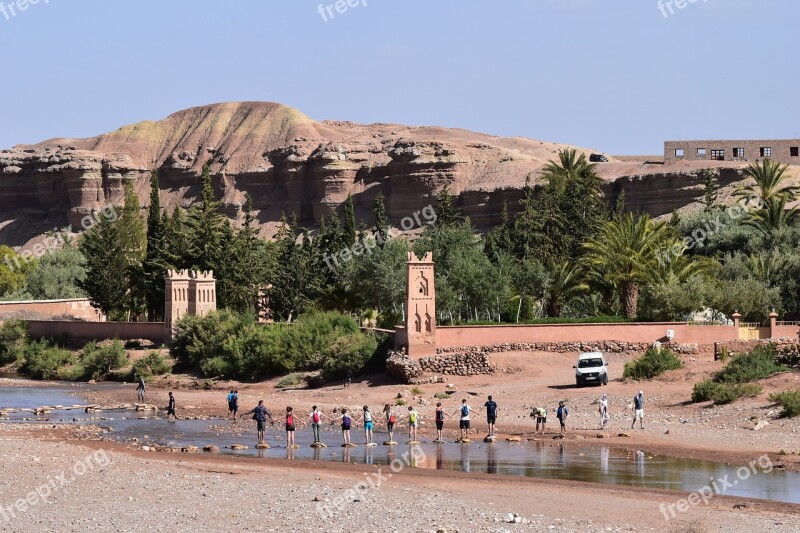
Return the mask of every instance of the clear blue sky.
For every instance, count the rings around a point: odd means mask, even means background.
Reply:
[[[660,154],[664,139],[699,138],[779,138],[800,136],[797,64],[797,24],[800,19],[798,0],[683,0],[685,7],[659,10],[658,0],[370,0],[324,21],[315,0],[48,0],[11,15],[9,6],[18,0],[1,0],[8,14],[0,13],[0,148],[60,136],[85,138],[145,119],[160,119],[177,110],[214,102],[248,100],[276,101],[298,108],[313,118],[461,127],[499,135],[516,135],[595,148],[615,154]]]

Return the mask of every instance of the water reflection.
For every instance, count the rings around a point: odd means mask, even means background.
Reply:
[[[394,458],[414,467],[456,470],[466,472],[528,476],[637,486],[685,491],[693,491],[709,483],[709,479],[736,478],[735,467],[708,462],[649,456],[646,451],[630,452],[601,447],[581,446],[577,441],[559,442],[543,439],[515,444],[502,442],[462,444],[449,443],[433,444],[423,439],[422,450],[429,459],[425,461],[415,461],[421,456],[410,453],[413,448],[379,446],[353,452],[350,448],[342,448],[341,457],[338,450],[311,448],[312,434],[298,433],[297,442],[302,448],[288,450],[283,447],[255,451],[255,429],[250,419],[234,423],[227,420],[179,420],[171,422],[158,418],[138,420],[140,413],[112,411],[91,415],[79,410],[61,413],[54,412],[44,417],[50,421],[108,426],[114,430],[108,435],[123,441],[134,438],[145,444],[159,443],[176,447],[216,445],[225,453],[269,459],[311,459],[319,461],[363,462],[372,465],[389,465]],[[760,472],[725,492],[730,495],[760,498],[800,503],[800,474],[775,469],[771,473]],[[85,389],[71,388],[0,389],[0,405],[33,408],[45,405],[72,405],[84,402],[72,392]],[[282,442],[286,433],[273,430],[268,432],[269,442]],[[324,440],[338,441],[338,428],[323,430]],[[251,449],[233,452],[228,448],[233,444],[249,444]],[[33,418],[31,413],[11,414],[7,419],[19,421],[26,417]]]

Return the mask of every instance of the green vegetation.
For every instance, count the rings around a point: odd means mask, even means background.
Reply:
[[[15,362],[21,358],[25,347],[28,341],[28,328],[25,322],[17,320],[7,320],[0,327],[0,366]]]
[[[73,378],[72,374],[68,371],[68,367],[75,366],[78,362],[77,356],[69,351],[58,347],[47,341],[35,341],[26,345],[22,352],[21,364],[18,371],[23,374],[33,379],[48,380]]]
[[[759,345],[749,353],[736,356],[721,370],[714,377],[715,383],[749,383],[766,378],[786,369],[776,363],[777,354],[775,344]]]
[[[794,391],[786,391],[770,394],[769,400],[781,405],[782,408],[781,417],[792,418],[800,415],[800,390],[796,390]]]
[[[679,369],[683,367],[683,362],[673,352],[666,348],[659,348],[651,347],[640,357],[626,364],[624,368],[623,377],[627,379],[642,380],[651,379],[660,375],[669,370]]]
[[[451,395],[445,392],[439,392],[435,394],[434,393],[434,398],[437,399],[446,399],[450,397]]]
[[[503,204],[498,225],[481,235],[459,209],[458,201],[446,186],[436,194],[432,205],[410,215],[420,230],[418,239],[391,238],[384,196],[374,197],[370,228],[357,218],[359,198],[348,198],[340,208],[324,216],[318,229],[302,227],[293,213],[286,213],[272,243],[260,237],[251,200],[245,197],[243,225],[235,229],[222,212],[209,168],[203,168],[201,200],[188,210],[179,207],[167,215],[160,207],[158,173],[152,172],[150,209],[143,214],[131,183],[127,183],[119,217],[99,217],[99,222],[65,250],[11,269],[17,253],[6,247],[0,251],[11,259],[0,266],[0,297],[61,297],[88,294],[96,307],[115,320],[162,320],[164,279],[167,269],[213,270],[217,281],[217,308],[255,317],[261,303],[258,295],[267,285],[271,313],[278,322],[289,322],[320,310],[361,317],[368,326],[392,327],[403,320],[407,252],[434,253],[438,324],[493,323],[603,322],[607,316],[649,321],[685,320],[698,311],[710,310],[713,319],[728,317],[738,308],[744,322],[765,322],[774,307],[787,320],[800,319],[800,220],[789,206],[799,195],[785,167],[766,159],[745,169],[749,184],[736,191],[742,200],[733,206],[720,206],[718,175],[705,171],[704,211],[673,216],[669,224],[626,211],[623,187],[605,193],[595,167],[578,151],[566,148],[547,164],[539,179],[528,178],[517,205]],[[219,352],[202,359],[207,373],[256,375],[303,367],[302,357],[263,363],[275,354],[236,357]],[[364,349],[358,338],[340,342],[335,348],[346,358]],[[241,358],[259,359],[264,368],[242,367]],[[355,260],[343,259],[342,251],[361,249]],[[330,361],[325,374],[336,375],[342,370]]]
[[[317,312],[304,315],[291,325],[282,324],[258,325],[249,316],[223,311],[203,317],[186,317],[177,324],[177,333],[171,350],[179,365],[185,369],[199,371],[203,376],[256,380],[298,371],[322,370],[323,379],[337,379],[345,376],[349,368],[356,374],[364,371],[378,351],[378,340],[374,335],[360,332],[358,323],[348,316],[332,312]]]
[[[414,387],[412,387],[410,391],[412,395],[416,396],[420,396],[425,394],[425,392],[420,388],[416,386]]]
[[[296,387],[304,382],[302,374],[298,373],[292,373],[286,376],[285,376],[279,380],[276,384],[276,388],[285,388]]]
[[[145,377],[168,374],[171,372],[172,367],[170,363],[166,360],[157,352],[153,351],[145,357],[138,359],[133,365],[131,373],[131,377],[138,375]]]
[[[771,376],[786,369],[785,367],[777,363],[778,354],[774,344],[758,345],[749,353],[738,355],[730,359],[724,368],[715,374],[712,380],[706,380],[695,384],[692,394],[692,401],[696,403],[713,400],[715,404],[727,404],[741,398],[758,396],[764,389],[754,382]]]

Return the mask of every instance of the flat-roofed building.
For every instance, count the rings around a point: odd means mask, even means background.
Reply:
[[[666,141],[664,152],[665,163],[681,160],[692,161],[756,161],[767,158],[786,164],[800,164],[800,139],[791,139],[789,140],[702,140],[680,141]]]

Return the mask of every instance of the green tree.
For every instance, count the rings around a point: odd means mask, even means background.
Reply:
[[[549,272],[550,276],[545,293],[547,314],[551,317],[560,317],[565,304],[571,300],[588,292],[590,287],[583,281],[583,275],[581,269],[577,266],[571,264],[567,261],[550,265]]]
[[[36,268],[37,261],[30,256],[24,257],[19,254],[11,247],[4,245],[0,245],[0,296],[4,296],[20,289],[24,286],[27,273]]]
[[[610,282],[618,293],[626,318],[636,318],[640,286],[651,279],[651,273],[658,265],[656,251],[665,246],[668,238],[668,230],[663,222],[655,222],[646,214],[636,215],[629,213],[616,217],[603,225],[598,236],[585,244],[590,275],[601,283]]]
[[[380,248],[383,248],[389,237],[389,229],[391,225],[391,222],[388,216],[385,204],[385,198],[383,192],[379,191],[375,198],[373,212],[375,220],[375,237]]]
[[[349,246],[356,242],[357,235],[356,228],[356,222],[355,211],[352,197],[349,193],[347,199],[344,205],[344,219],[343,238],[345,243]]]
[[[126,272],[125,253],[120,235],[120,225],[110,220],[106,217],[100,217],[100,221],[84,234],[79,243],[79,248],[82,254],[86,259],[86,278],[79,283],[80,288],[88,294],[94,307],[100,310],[112,320],[117,320],[125,318],[127,314],[126,303],[128,299],[128,288]]]
[[[719,187],[715,173],[710,169],[706,169],[703,171],[704,181],[704,204],[705,206],[704,211],[708,213],[712,212],[717,201]]]
[[[166,271],[169,266],[164,240],[165,222],[160,203],[160,186],[157,172],[153,170],[150,176],[150,202],[148,211],[146,241],[146,249],[145,258],[143,262],[142,271],[147,312],[149,319],[153,321],[163,318],[165,296],[164,292]]]
[[[766,158],[760,163],[751,163],[745,170],[745,175],[756,182],[740,186],[735,193],[736,196],[757,200],[760,204],[766,204],[773,198],[777,200],[784,199],[788,202],[795,200],[800,190],[797,186],[786,184],[790,177],[787,173],[788,167],[770,159]]]
[[[29,273],[25,285],[25,291],[29,298],[39,300],[79,298],[86,298],[86,292],[79,287],[86,278],[86,260],[73,241],[67,241],[63,247],[44,256],[40,259],[36,268]]]
[[[223,251],[223,218],[219,211],[220,203],[215,197],[210,170],[207,165],[203,168],[202,181],[201,205],[192,207],[189,213],[190,240],[189,251],[192,268],[199,271],[205,271],[214,270],[221,263]]]
[[[464,217],[460,210],[455,207],[455,197],[450,193],[449,185],[445,185],[435,196],[434,206],[434,211],[436,215],[436,221],[438,226],[449,226],[459,224],[464,221]]]

